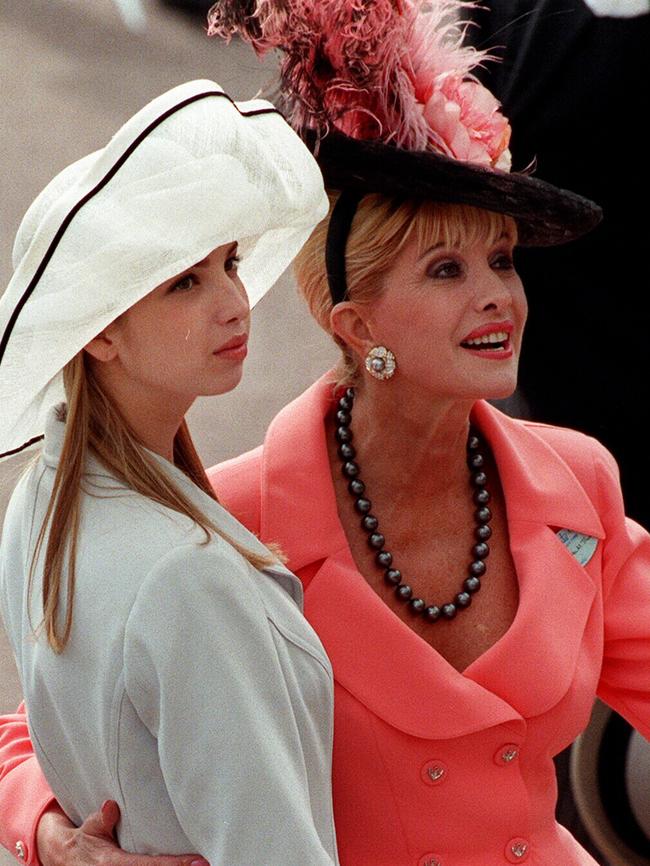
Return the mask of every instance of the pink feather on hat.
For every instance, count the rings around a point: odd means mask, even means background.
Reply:
[[[281,66],[283,108],[291,124],[300,132],[313,129],[321,137],[333,128],[355,139],[374,139],[410,150],[432,150],[463,161],[509,170],[509,124],[499,110],[499,103],[471,73],[488,55],[463,45],[465,25],[460,20],[461,10],[473,4],[460,0],[263,0],[225,0],[214,5],[208,14],[208,34],[230,39],[237,32],[261,55],[276,48],[285,53]]]

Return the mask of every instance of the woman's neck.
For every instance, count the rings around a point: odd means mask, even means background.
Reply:
[[[94,374],[102,389],[116,406],[139,442],[146,448],[173,463],[174,459],[174,440],[183,420],[193,401],[185,399],[172,392],[162,394],[141,383],[130,381],[118,376],[113,376],[105,370],[108,365],[104,365],[99,370],[95,369]]]
[[[352,415],[352,431],[362,478],[375,490],[393,491],[393,495],[408,497],[456,497],[467,483],[466,447],[469,428],[469,416],[474,401],[435,401],[427,394],[387,387],[385,383],[364,383],[356,389]]]

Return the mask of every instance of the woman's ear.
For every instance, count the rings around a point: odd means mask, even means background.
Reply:
[[[333,333],[351,349],[363,359],[368,352],[376,343],[372,329],[372,324],[368,317],[369,308],[352,302],[341,302],[333,307],[330,314],[330,325]]]
[[[113,333],[112,323],[84,346],[84,350],[94,359],[101,362],[108,362],[114,360],[117,356],[118,350],[114,332]]]

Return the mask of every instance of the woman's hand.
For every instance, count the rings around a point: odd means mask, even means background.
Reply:
[[[105,802],[99,811],[90,815],[79,828],[75,827],[59,807],[53,807],[45,812],[39,822],[37,830],[37,844],[39,860],[43,866],[210,866],[205,860],[197,855],[163,856],[150,856],[126,853],[118,847],[114,837],[114,830],[120,816],[119,806],[111,800]]]

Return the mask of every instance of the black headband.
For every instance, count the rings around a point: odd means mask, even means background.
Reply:
[[[332,299],[334,305],[347,299],[346,262],[346,246],[352,222],[359,203],[364,194],[358,191],[342,190],[331,214],[326,241],[325,257],[328,282]]]

